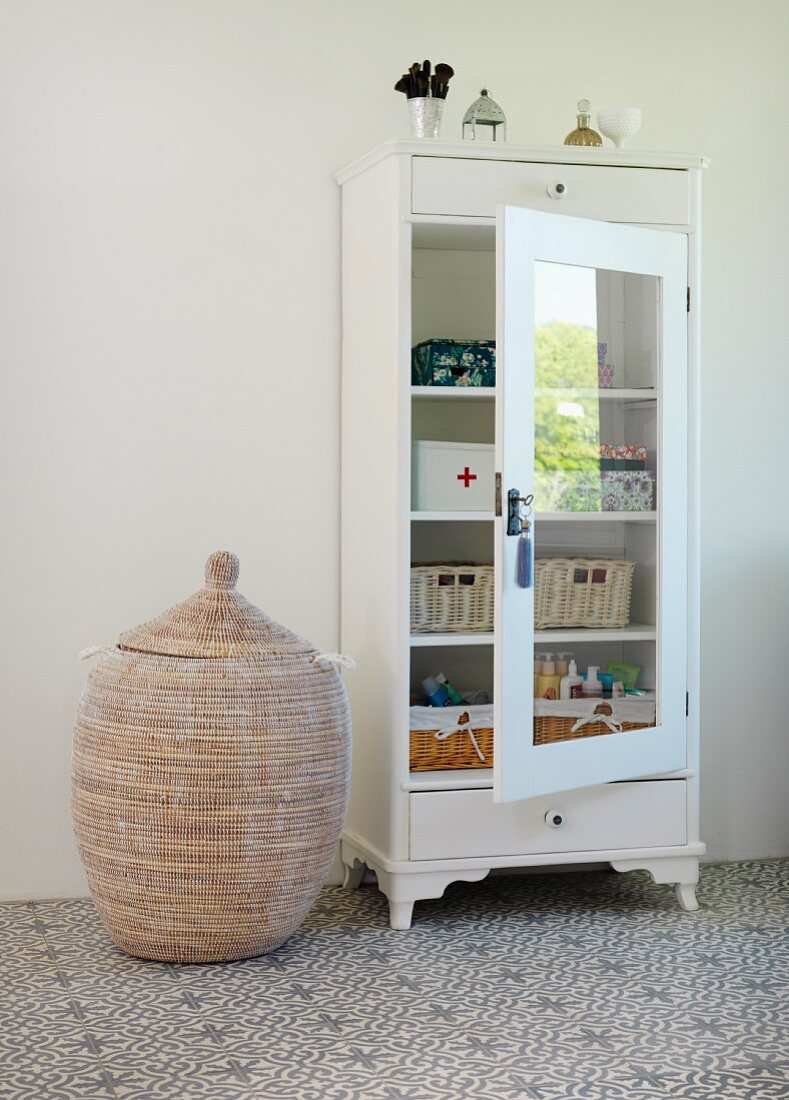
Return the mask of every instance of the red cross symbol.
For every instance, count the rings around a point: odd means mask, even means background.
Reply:
[[[470,482],[477,479],[477,475],[470,473],[470,468],[466,466],[463,473],[457,475],[457,479],[464,482],[464,487],[466,488],[470,487]]]

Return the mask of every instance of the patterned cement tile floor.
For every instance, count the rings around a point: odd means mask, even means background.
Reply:
[[[788,863],[765,861],[703,867],[699,913],[681,913],[669,888],[654,886],[645,873],[618,875],[603,872],[495,878],[451,887],[442,901],[418,903],[411,932],[390,932],[383,898],[371,887],[351,893],[327,887],[301,930],[273,956],[225,965],[175,966],[132,960],[113,946],[87,900],[0,906],[0,1096],[5,1100],[110,1100],[204,1100],[415,1100],[481,1098],[550,1100],[678,1097],[753,1100],[789,1098],[789,1053],[785,1017],[789,954],[786,933]]]

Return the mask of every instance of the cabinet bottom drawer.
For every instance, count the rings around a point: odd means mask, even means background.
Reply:
[[[618,783],[505,804],[494,803],[491,790],[469,790],[411,793],[410,798],[410,859],[418,860],[580,852],[681,845],[687,843],[685,780],[662,781]]]

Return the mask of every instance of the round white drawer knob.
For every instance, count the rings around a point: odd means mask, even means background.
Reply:
[[[560,199],[565,197],[567,192],[566,184],[562,181],[558,180],[550,184],[547,189],[547,192],[550,197],[554,199]]]
[[[558,828],[564,824],[565,818],[562,811],[555,809],[550,809],[545,815],[545,821],[548,826],[554,828]]]

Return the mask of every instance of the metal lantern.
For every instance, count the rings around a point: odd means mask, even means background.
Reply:
[[[478,128],[486,127],[491,129],[490,140],[497,141],[497,127],[502,126],[501,140],[506,142],[506,116],[501,108],[488,94],[487,90],[483,88],[478,99],[470,106],[463,119],[463,138],[469,140],[483,140],[483,134],[478,132]]]

